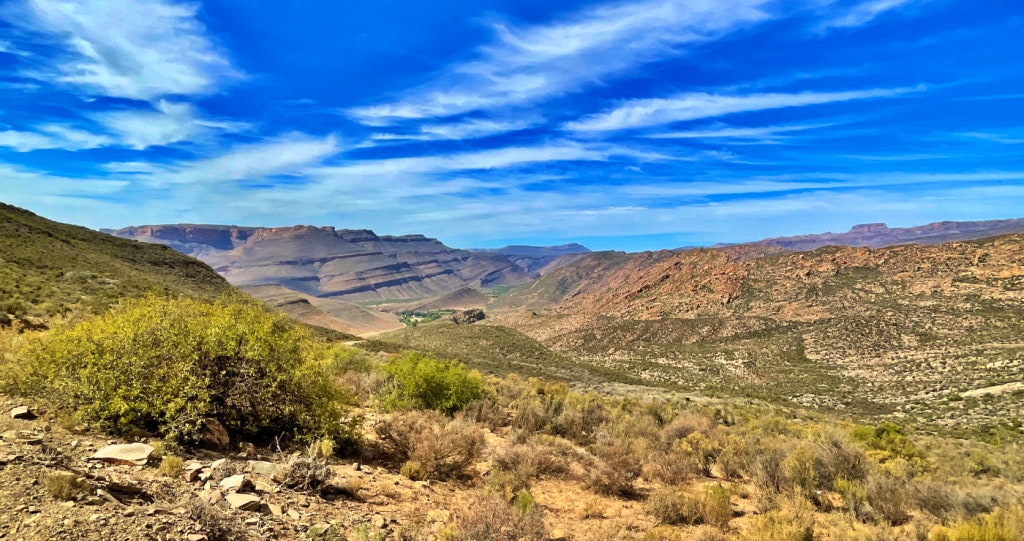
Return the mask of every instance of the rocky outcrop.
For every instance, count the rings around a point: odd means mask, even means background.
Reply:
[[[484,320],[486,316],[483,310],[477,309],[470,309],[452,315],[450,319],[457,324],[469,324]]]

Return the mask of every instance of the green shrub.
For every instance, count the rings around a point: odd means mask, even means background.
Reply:
[[[704,487],[699,493],[691,494],[680,486],[669,486],[655,490],[648,499],[646,506],[647,511],[661,523],[675,525],[709,524],[720,529],[726,528],[732,516],[732,509],[730,503],[731,491],[719,484],[711,484]]]
[[[184,466],[184,461],[179,457],[171,455],[163,456],[159,468],[159,473],[165,477],[175,478],[182,473]]]
[[[879,462],[883,462],[893,457],[901,457],[909,460],[926,458],[924,452],[916,446],[914,442],[906,436],[903,426],[890,422],[884,422],[874,428],[863,426],[856,428],[853,433],[854,439],[860,441],[876,452],[875,455]]]
[[[455,361],[442,361],[420,353],[408,353],[390,361],[383,366],[383,370],[394,378],[394,387],[390,394],[384,398],[384,404],[389,410],[412,409],[427,409],[439,411],[449,416],[463,409],[471,403],[484,397],[485,393],[482,377],[479,373],[467,371],[463,366]]]
[[[929,535],[929,541],[1017,541],[1024,538],[1024,508],[1018,506],[1007,509],[998,509],[991,513],[977,516],[972,519],[955,523],[947,527],[936,527]]]
[[[646,509],[658,522],[673,525],[691,525],[700,523],[701,519],[700,510],[700,504],[698,498],[687,493],[681,486],[668,486],[656,490],[652,492],[646,504]]]
[[[309,437],[338,433],[340,429],[342,393],[334,383],[336,372],[316,342],[284,316],[268,312],[258,301],[228,296],[213,303],[190,299],[175,299],[154,295],[125,302],[106,314],[38,337],[18,352],[24,369],[13,385],[23,393],[39,395],[64,408],[76,411],[82,419],[97,421],[115,432],[147,431],[166,434],[173,441],[196,442],[205,418],[218,419],[232,436],[251,441],[268,441],[272,438]]]
[[[798,496],[784,498],[777,509],[759,516],[740,538],[741,541],[814,541],[814,509],[806,499]]]

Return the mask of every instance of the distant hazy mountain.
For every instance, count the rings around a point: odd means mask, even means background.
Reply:
[[[105,232],[120,237],[167,245],[207,262],[234,284],[242,286],[277,285],[314,297],[329,297],[358,302],[427,299],[469,287],[476,288],[516,285],[538,278],[540,270],[562,255],[587,250],[577,245],[550,248],[516,247],[514,255],[493,251],[475,251],[450,248],[439,241],[421,235],[379,236],[368,230],[347,230],[324,227],[301,226],[281,228],[258,228],[229,226],[180,224],[133,227]]]
[[[854,226],[850,231],[843,233],[826,233],[764,239],[759,241],[734,245],[721,244],[716,246],[740,246],[776,248],[785,251],[803,251],[831,245],[875,248],[903,244],[939,244],[956,241],[965,241],[1006,234],[1024,233],[1024,219],[999,220],[964,222],[945,221],[905,228],[889,228],[883,223],[863,224]]]
[[[571,243],[562,245],[542,247],[538,246],[512,245],[496,249],[481,249],[473,251],[501,254],[508,257],[519,266],[529,273],[538,273],[542,275],[548,271],[564,264],[568,264],[575,260],[575,257],[562,257],[590,253],[589,249],[577,243]]]

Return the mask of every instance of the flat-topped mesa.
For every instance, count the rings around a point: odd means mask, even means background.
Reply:
[[[201,245],[223,250],[229,250],[247,241],[255,230],[251,228],[228,226],[216,226],[185,224],[175,224],[173,225],[151,225],[126,228],[118,230],[101,230],[101,232],[124,238],[130,238],[146,242],[176,245]],[[186,253],[190,253],[194,250],[182,249]]]
[[[869,223],[865,224],[859,224],[855,225],[850,229],[850,233],[873,233],[888,232],[889,230],[888,226],[884,223]]]
[[[516,256],[451,248],[437,239],[420,234],[398,235],[379,235],[368,229],[340,229],[330,226],[299,225],[269,228],[245,228],[234,226],[194,226],[171,225],[128,228],[110,232],[116,236],[164,244],[203,260],[236,285],[253,286],[272,284],[280,285],[310,296],[340,298],[353,301],[405,300],[430,298],[466,287],[479,288],[517,285],[538,277],[540,269],[550,265],[549,249],[525,247],[537,251],[535,256]],[[556,255],[565,248],[554,248]]]

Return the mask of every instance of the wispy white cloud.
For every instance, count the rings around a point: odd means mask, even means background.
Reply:
[[[962,137],[1004,144],[1020,144],[1024,143],[1024,130],[1017,130],[1019,131],[1004,133],[978,132],[963,132],[957,135]]]
[[[166,164],[153,164],[142,162],[118,162],[107,164],[105,169],[114,173],[128,174],[153,186],[165,186],[175,184],[212,184],[244,180],[257,180],[276,175],[302,175],[308,168],[321,164],[324,160],[338,154],[341,150],[336,137],[316,138],[301,134],[291,134],[259,143],[237,147],[215,157],[195,161]]]
[[[852,28],[866,25],[884,13],[900,8],[922,0],[867,0],[858,3],[851,8],[847,2],[838,1],[828,7],[828,13],[817,29],[822,32],[836,28]]]
[[[140,150],[153,146],[166,145],[183,141],[195,141],[208,138],[216,133],[242,131],[251,127],[245,123],[206,119],[199,114],[195,107],[187,103],[173,103],[166,100],[159,100],[151,110],[128,110],[108,112],[97,114],[92,117],[109,132],[115,135],[121,145]]]
[[[914,185],[919,184],[940,184],[951,183],[961,185],[994,182],[1015,182],[1024,181],[1024,171],[998,171],[955,173],[909,173],[894,171],[872,173],[810,173],[794,175],[763,176],[725,181],[705,181],[631,184],[623,187],[620,192],[634,198],[687,198],[729,195],[755,195],[785,192],[814,190],[820,193],[830,190],[842,190]]]
[[[366,176],[436,173],[459,171],[501,169],[537,163],[577,161],[604,161],[613,155],[620,155],[632,151],[616,147],[587,145],[569,141],[564,141],[532,146],[506,147],[442,155],[369,160],[363,160],[333,167],[317,169],[316,174],[321,177],[354,178]]]
[[[893,97],[924,89],[920,86],[913,88],[877,89],[835,92],[763,93],[740,95],[711,94],[702,92],[681,94],[668,98],[654,98],[630,100],[609,111],[584,117],[579,120],[564,124],[565,129],[578,132],[626,130],[722,116],[730,114],[793,107],[797,107],[865,99]]]
[[[113,144],[114,140],[107,136],[71,127],[54,124],[49,124],[36,127],[33,131],[20,131],[12,130],[0,131],[0,147],[10,148],[18,152],[26,152],[47,149],[60,149],[73,151],[96,148]]]
[[[737,127],[719,123],[714,125],[690,130],[649,134],[645,137],[656,139],[729,139],[752,140],[771,143],[785,138],[787,133],[816,129],[835,125],[835,123],[766,126],[754,127]]]
[[[6,8],[9,17],[21,25],[61,41],[66,48],[66,55],[56,61],[39,66],[33,76],[45,81],[55,81],[80,87],[90,92],[109,96],[148,100],[170,95],[192,95],[209,93],[217,89],[224,79],[239,76],[225,56],[206,35],[205,29],[196,17],[198,5],[167,0],[142,0],[71,2],[59,0],[29,0]]]
[[[448,123],[421,124],[417,132],[409,134],[393,133],[377,133],[372,135],[371,139],[377,141],[427,141],[450,140],[464,140],[477,139],[526,129],[539,125],[543,120],[536,118],[524,118],[507,120],[503,119],[482,119],[470,118],[458,122]]]
[[[412,89],[399,101],[349,109],[348,114],[367,125],[383,126],[402,120],[444,117],[471,111],[525,104],[575,91],[628,71],[649,62],[680,53],[682,47],[714,40],[737,29],[770,18],[762,8],[770,0],[736,0],[728,3],[715,0],[648,0],[638,2],[603,5],[550,24],[525,27],[495,24],[496,41],[479,49],[479,59],[454,66],[423,87]]]

